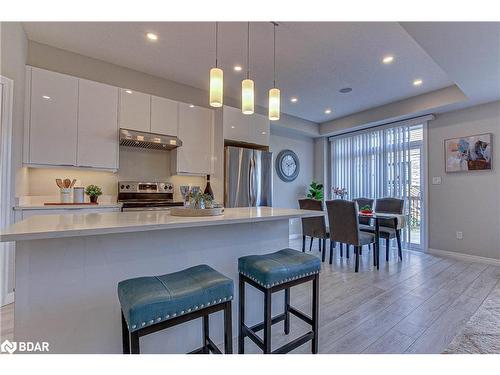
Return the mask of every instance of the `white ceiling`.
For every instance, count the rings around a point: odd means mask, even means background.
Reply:
[[[376,23],[304,22],[281,22],[277,32],[278,86],[282,91],[282,111],[315,122],[323,122],[388,103],[445,87],[455,83],[399,23],[392,22]],[[208,89],[208,71],[215,63],[214,23],[188,22],[135,23],[91,22],[37,23],[29,22],[23,24],[29,39],[203,89]],[[219,64],[225,71],[225,94],[235,98],[240,97],[240,82],[246,72],[233,72],[233,66],[240,63],[245,69],[246,53],[246,22],[220,23],[219,30]],[[251,23],[250,46],[250,77],[255,80],[257,104],[266,107],[267,90],[272,87],[272,23]],[[152,43],[144,38],[147,31],[158,33],[159,41]],[[390,65],[381,64],[381,59],[387,54],[393,54],[396,60]],[[341,95],[338,91],[344,87],[353,87],[353,92]],[[424,84],[416,88],[412,83],[415,78],[421,78]],[[300,100],[293,105],[289,100],[291,96],[297,96]],[[324,114],[325,108],[332,108],[333,112],[329,115]]]

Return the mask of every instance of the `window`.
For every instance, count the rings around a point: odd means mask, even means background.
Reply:
[[[347,192],[347,199],[366,197],[370,198],[393,197],[404,199],[405,203],[404,213],[407,218],[407,224],[402,237],[405,246],[419,249],[423,247],[423,188],[424,144],[424,129],[426,121],[417,124],[407,125],[396,125],[370,129],[365,131],[342,135],[330,138],[331,146],[331,165],[332,187],[346,188]]]

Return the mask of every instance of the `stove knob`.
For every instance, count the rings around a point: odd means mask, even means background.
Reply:
[[[129,189],[130,187],[130,185],[126,185],[126,189]]]
[[[125,186],[123,184],[119,187],[122,189],[124,189]]]

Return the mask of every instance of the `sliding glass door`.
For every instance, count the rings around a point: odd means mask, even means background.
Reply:
[[[407,224],[402,234],[402,239],[406,248],[422,249],[424,245],[424,186],[424,129],[426,123],[408,125],[388,126],[338,136],[330,138],[331,146],[331,165],[332,187],[347,188],[347,199],[366,197],[370,198],[393,197],[405,200],[404,211],[407,220]]]

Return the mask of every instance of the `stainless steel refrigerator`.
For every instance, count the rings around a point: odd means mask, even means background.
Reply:
[[[241,207],[264,206],[272,206],[273,183],[272,182],[272,152],[261,151],[252,149],[227,146],[225,149],[225,194],[224,203],[225,207]]]

